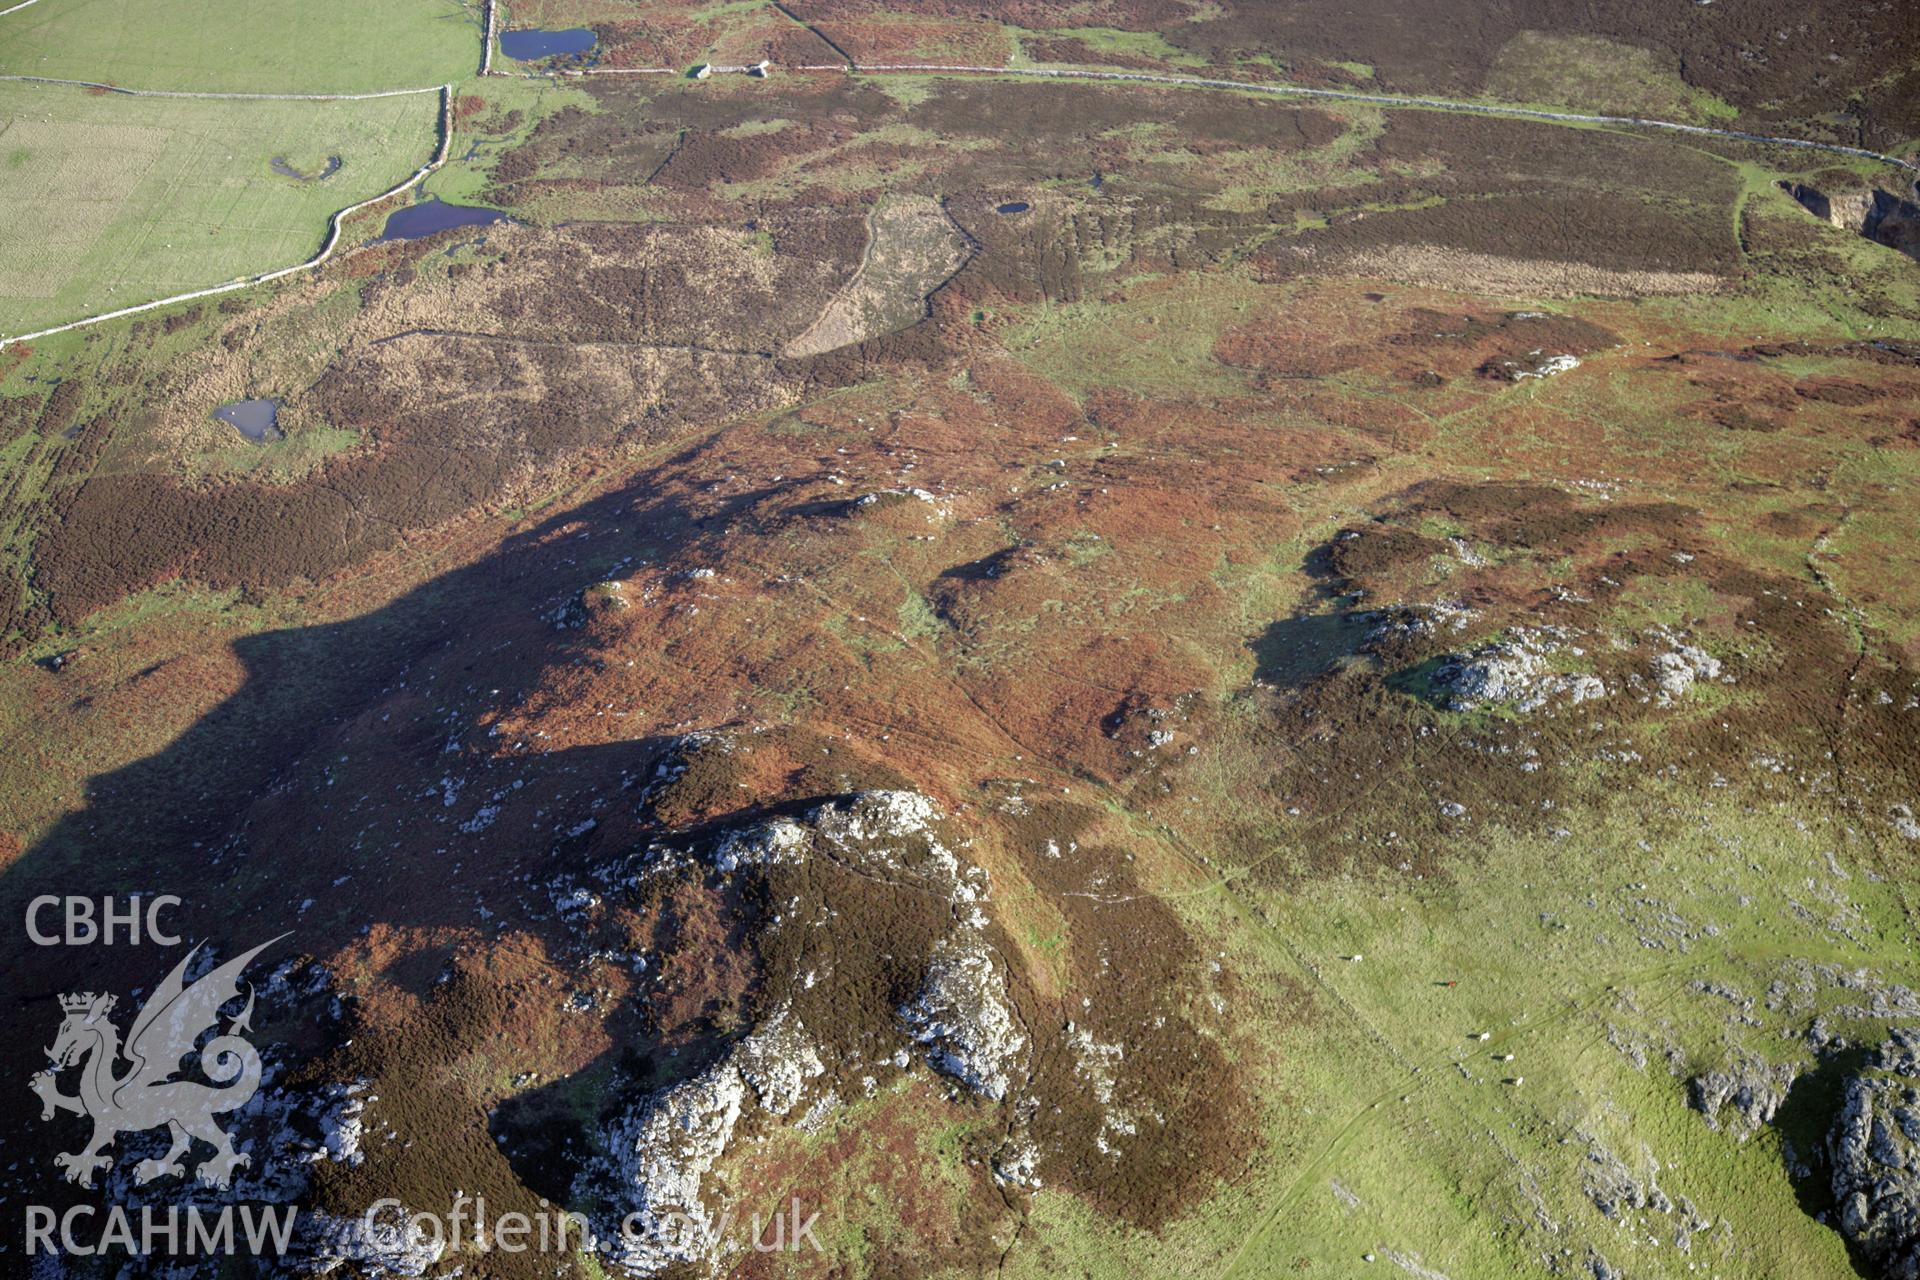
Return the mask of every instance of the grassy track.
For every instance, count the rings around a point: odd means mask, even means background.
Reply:
[[[235,276],[293,264],[317,250],[332,212],[379,193],[403,179],[433,151],[437,95],[326,103],[232,102],[183,99],[146,100],[47,86],[0,83],[0,330],[16,332],[220,283]],[[299,182],[272,172],[276,155],[301,172],[317,172],[335,155],[342,167],[325,181]]]
[[[470,73],[476,61],[479,13],[454,0],[329,0],[324,5],[288,0],[45,0],[0,19],[0,73],[92,80],[133,87],[207,92],[346,93],[430,86]]]

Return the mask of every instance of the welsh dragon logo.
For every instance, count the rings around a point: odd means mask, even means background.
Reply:
[[[54,1157],[67,1179],[90,1189],[94,1173],[114,1163],[106,1152],[118,1135],[168,1127],[171,1147],[161,1158],[141,1160],[133,1170],[136,1185],[186,1173],[183,1161],[195,1138],[215,1148],[195,1169],[199,1183],[226,1189],[235,1170],[249,1166],[251,1157],[237,1151],[214,1117],[240,1109],[256,1094],[261,1078],[261,1058],[240,1032],[250,1032],[254,993],[249,985],[245,1007],[228,1021],[226,1030],[201,1044],[204,1034],[218,1030],[222,1007],[240,995],[240,976],[247,964],[276,938],[220,965],[189,985],[185,976],[202,947],[196,946],[174,968],[136,1014],[124,1044],[110,1017],[117,1002],[115,996],[80,993],[61,996],[64,1018],[48,1055],[52,1066],[34,1077],[30,1086],[43,1102],[42,1120],[66,1110],[93,1120],[92,1138],[82,1150]],[[79,1093],[69,1096],[58,1092],[58,1073],[80,1065]],[[201,1071],[212,1084],[175,1079],[196,1050]]]

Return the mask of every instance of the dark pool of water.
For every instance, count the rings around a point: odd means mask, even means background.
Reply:
[[[378,242],[416,239],[454,228],[491,224],[503,220],[506,216],[497,209],[449,204],[435,197],[406,206],[390,215]]]
[[[998,206],[996,212],[1003,215],[1019,214],[1029,211],[1031,207],[1030,203],[1022,201],[1015,201],[1002,204]]]
[[[330,156],[323,167],[316,173],[306,173],[291,166],[282,155],[271,159],[271,169],[277,174],[303,182],[320,181],[330,177],[342,167],[342,159],[338,156]]]
[[[255,443],[265,443],[283,438],[283,434],[276,425],[278,405],[273,399],[261,398],[241,401],[220,407],[213,412],[215,418],[234,427],[246,438]]]
[[[584,28],[573,28],[561,30],[545,30],[533,29],[503,32],[499,37],[500,50],[507,56],[516,60],[527,61],[585,52],[594,47],[597,37],[592,30]]]

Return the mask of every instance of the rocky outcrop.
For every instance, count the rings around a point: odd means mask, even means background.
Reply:
[[[873,790],[817,806],[800,817],[779,816],[724,831],[695,853],[657,847],[625,889],[692,876],[711,884],[744,884],[777,907],[757,924],[756,948],[789,957],[768,999],[774,1006],[695,1075],[649,1092],[626,1107],[599,1135],[599,1154],[576,1179],[576,1198],[602,1207],[593,1224],[609,1269],[645,1277],[680,1267],[717,1267],[732,1247],[723,1226],[734,1206],[725,1164],[776,1126],[809,1129],[840,1104],[835,1081],[873,1093],[876,1071],[907,1071],[917,1044],[930,1067],[983,1099],[999,1103],[1023,1084],[1027,1037],[1010,999],[1002,962],[989,934],[987,875],[958,854],[942,831],[943,815],[931,798],[906,790]],[[849,958],[817,949],[815,929],[848,906],[821,887],[849,872],[868,895],[882,886],[907,893],[932,923],[922,950],[884,981],[849,976]],[[898,1009],[860,993],[890,989],[917,991]],[[657,781],[669,786],[685,766],[669,766]]]
[[[1723,667],[1718,659],[1670,632],[1662,630],[1655,633],[1655,641],[1667,646],[1664,652],[1656,653],[1650,662],[1654,699],[1663,706],[1688,693],[1697,681],[1720,679]]]
[[[545,616],[548,622],[557,631],[576,630],[586,627],[598,614],[628,609],[631,603],[626,594],[626,583],[618,580],[608,580],[589,585]]]
[[[900,1020],[916,1041],[925,1048],[930,1064],[974,1092],[993,1100],[1004,1098],[1011,1087],[1026,1044],[1007,999],[1004,980],[982,937],[973,929],[943,943],[936,954],[921,992],[900,1010]]]
[[[1793,1064],[1773,1064],[1743,1053],[1722,1069],[1695,1076],[1688,1084],[1689,1105],[1706,1117],[1709,1127],[1717,1129],[1724,1125],[1743,1141],[1764,1125],[1771,1123],[1798,1073]]]
[[[1841,1110],[1828,1136],[1827,1147],[1838,1229],[1890,1280],[1920,1280],[1920,1028],[1895,1029],[1859,1074],[1846,1081]]]
[[[747,1094],[746,1079],[730,1060],[690,1080],[650,1096],[612,1126],[603,1140],[610,1159],[600,1171],[623,1214],[625,1229],[596,1230],[609,1251],[609,1262],[627,1270],[649,1275],[675,1263],[703,1260],[713,1252],[717,1207],[707,1204],[706,1178],[729,1146]]]
[[[811,1081],[823,1075],[824,1065],[805,1028],[784,1008],[737,1045],[730,1062],[752,1091],[760,1106],[772,1115],[783,1117],[793,1112],[804,1099]]]
[[[1548,355],[1544,349],[1536,349],[1521,356],[1502,356],[1489,361],[1481,367],[1480,373],[1484,376],[1515,383],[1529,379],[1547,379],[1580,367],[1581,362],[1575,355],[1562,353]]]
[[[1552,628],[1519,628],[1498,640],[1468,653],[1445,658],[1433,678],[1451,708],[1464,711],[1495,704],[1530,713],[1556,702],[1573,705],[1607,696],[1607,687],[1599,677],[1584,673],[1551,671],[1548,656],[1570,649],[1572,656],[1580,656],[1578,650],[1567,645],[1563,635]]]
[[[1609,1219],[1620,1220],[1630,1211],[1650,1210],[1664,1214],[1674,1211],[1673,1202],[1658,1184],[1659,1163],[1644,1149],[1640,1157],[1645,1173],[1638,1173],[1594,1135],[1579,1133],[1588,1146],[1586,1163],[1583,1167],[1583,1189],[1594,1206]]]
[[[1435,671],[1432,684],[1444,703],[1456,711],[1494,706],[1530,713],[1555,705],[1569,707],[1609,697],[1619,685],[1640,699],[1664,707],[1687,695],[1698,682],[1725,680],[1721,661],[1670,629],[1657,628],[1633,643],[1615,641],[1607,646],[1611,652],[1653,651],[1642,670],[1629,670],[1615,677],[1568,669],[1594,661],[1579,633],[1555,626],[1515,628],[1470,651],[1443,657]]]
[[[610,1263],[633,1274],[650,1275],[676,1264],[709,1262],[725,1244],[720,1231],[727,1198],[711,1186],[709,1176],[731,1146],[744,1114],[756,1109],[780,1119],[794,1112],[826,1068],[806,1028],[784,1007],[733,1046],[724,1058],[696,1076],[646,1096],[613,1123],[602,1137],[604,1157],[584,1174],[580,1190],[618,1206],[617,1221],[594,1224]]]

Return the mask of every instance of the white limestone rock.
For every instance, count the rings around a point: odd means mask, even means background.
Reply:
[[[1024,1059],[1026,1038],[1019,1028],[1005,990],[1004,979],[982,937],[969,930],[958,937],[942,940],[931,960],[925,983],[917,996],[898,1011],[901,1022],[911,1036],[925,1048],[930,1065],[976,1093],[995,1101],[1005,1098]]]

